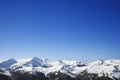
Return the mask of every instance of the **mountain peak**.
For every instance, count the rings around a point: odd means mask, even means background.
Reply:
[[[35,57],[31,59],[31,62],[34,62],[43,63],[43,60],[37,57]]]
[[[41,59],[37,57],[34,57],[30,60],[32,61],[33,60],[40,61]]]
[[[39,59],[41,58],[35,57],[31,59],[32,60],[28,62],[24,65],[29,65],[27,66],[31,65],[35,67],[42,66],[43,66],[43,60]]]
[[[35,57],[32,58],[35,59],[39,59],[41,58]]]
[[[12,58],[7,61],[9,61],[18,62],[14,59]]]
[[[0,67],[7,68],[11,66],[13,64],[18,62],[14,59],[12,58],[8,60],[1,63],[0,62]]]

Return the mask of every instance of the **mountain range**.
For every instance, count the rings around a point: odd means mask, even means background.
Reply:
[[[25,80],[23,79],[12,78],[14,77],[13,74],[16,75],[16,72],[18,75],[18,71],[21,74],[37,75],[39,73],[43,74],[44,76],[45,77],[50,79],[39,79],[42,80],[71,80],[69,79],[74,80],[120,80],[120,61],[119,59],[103,60],[99,60],[85,63],[83,62],[78,61],[62,60],[57,60],[41,59],[37,57],[33,57],[35,58],[21,59],[11,59],[3,61],[0,62],[0,75],[2,75],[2,77],[0,79],[1,80],[3,79],[3,75],[11,78],[11,80]],[[62,76],[61,79],[57,76]],[[51,77],[52,75],[52,79]],[[32,80],[32,78],[30,79]],[[35,80],[37,80],[36,78]]]

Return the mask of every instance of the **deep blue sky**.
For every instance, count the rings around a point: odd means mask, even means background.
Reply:
[[[87,60],[108,59],[116,59],[114,58],[120,59],[120,0],[0,0],[0,59],[12,58],[21,58],[34,57],[34,56],[42,58],[57,59],[79,60]]]

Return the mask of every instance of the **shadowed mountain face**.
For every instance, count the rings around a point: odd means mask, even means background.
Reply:
[[[10,59],[6,61],[5,61],[1,63],[0,62],[0,67],[3,68],[8,68],[13,64],[17,63],[18,62],[14,59]]]
[[[43,66],[44,64],[43,65],[43,60],[40,59],[36,57],[32,58],[34,59],[30,59],[32,60],[28,62],[24,65],[30,66],[30,65],[34,67]]]
[[[100,60],[87,63],[83,63],[78,61],[58,60],[54,61],[47,59],[40,59],[36,57],[33,58],[28,60],[28,59],[17,60],[11,59],[4,61],[0,63],[0,70],[1,78],[4,79],[1,77],[7,77],[12,79],[13,80],[46,80],[112,80],[112,79],[116,80],[120,80],[120,60],[104,60],[106,61]]]

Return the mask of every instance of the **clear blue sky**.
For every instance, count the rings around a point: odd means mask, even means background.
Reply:
[[[57,59],[79,60],[87,60],[108,59],[116,59],[114,58],[120,59],[120,0],[0,0],[0,59],[13,58],[21,58],[34,57],[34,56],[42,58]]]

